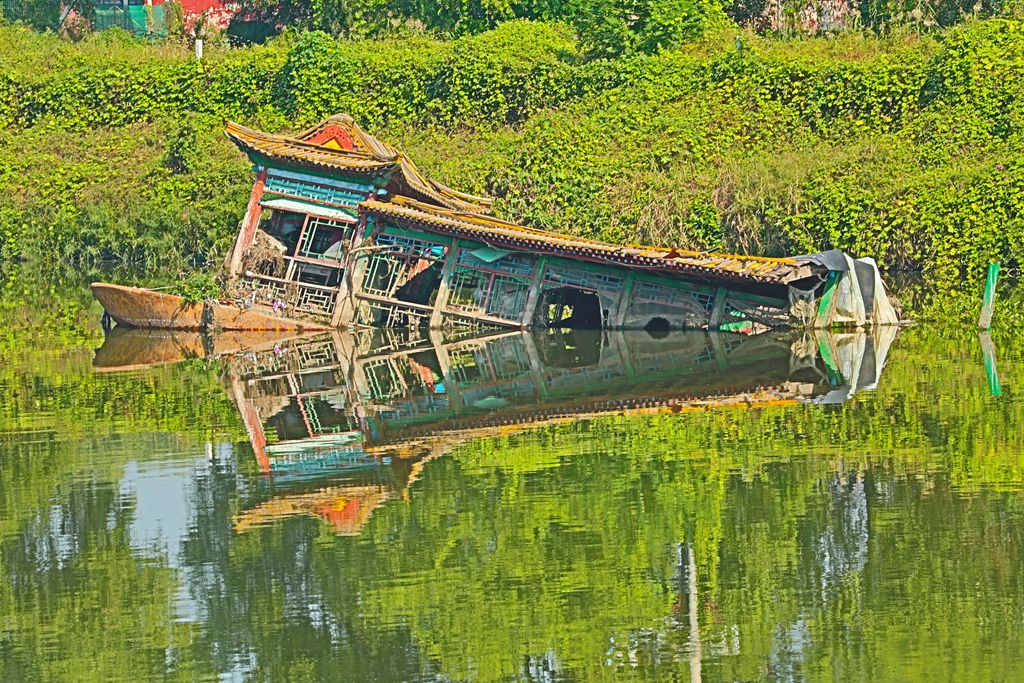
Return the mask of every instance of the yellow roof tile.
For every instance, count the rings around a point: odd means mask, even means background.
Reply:
[[[460,235],[483,242],[580,257],[589,260],[632,267],[643,267],[657,270],[686,272],[707,277],[720,277],[783,284],[812,275],[813,267],[810,263],[793,259],[704,253],[685,250],[632,245],[622,246],[571,236],[531,229],[492,217],[439,208],[405,197],[395,196],[390,201],[370,200],[360,204],[367,210],[451,234]]]

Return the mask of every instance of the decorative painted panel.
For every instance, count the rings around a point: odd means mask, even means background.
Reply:
[[[331,204],[355,205],[365,199],[366,195],[352,190],[324,184],[316,184],[300,180],[286,178],[271,174],[266,181],[264,193],[281,194],[306,199],[316,202]]]

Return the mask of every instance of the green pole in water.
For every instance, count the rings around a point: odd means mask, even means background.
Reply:
[[[986,330],[979,333],[979,338],[983,354],[984,365],[991,395],[997,397],[1002,395],[1001,387],[997,370],[994,345],[990,335]]]
[[[990,329],[993,315],[996,293],[996,286],[1000,269],[1000,263],[990,263],[988,269],[982,307],[978,325],[979,330],[986,330]]]

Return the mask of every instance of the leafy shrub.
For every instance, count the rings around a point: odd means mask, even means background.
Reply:
[[[96,49],[93,38],[46,53],[53,68],[35,77],[25,71],[18,55],[1,81],[0,119],[8,122],[0,149],[0,247],[5,255],[38,254],[48,257],[141,259],[156,255],[203,262],[227,247],[243,211],[252,179],[245,160],[221,136],[221,118],[237,118],[264,129],[294,129],[335,111],[347,111],[380,136],[401,146],[428,172],[450,185],[497,196],[499,214],[539,227],[620,242],[672,243],[684,247],[778,254],[838,248],[876,257],[887,267],[923,269],[944,277],[997,260],[1019,264],[1024,248],[1024,23],[1012,20],[972,21],[932,37],[880,39],[858,36],[779,41],[727,34],[674,50],[587,61],[565,26],[511,21],[495,32],[444,42],[422,37],[373,43],[340,42],[322,33],[291,34],[269,46],[216,55],[202,69],[184,57],[143,59],[133,68]],[[166,139],[173,148],[176,128],[161,119],[181,120],[189,110],[198,112],[194,123],[200,156],[187,163],[189,173],[174,173],[159,158]],[[52,47],[4,30],[38,51]],[[148,56],[153,46],[131,47]]]
[[[653,54],[699,38],[709,31],[723,28],[730,23],[720,4],[712,0],[652,0],[646,3],[627,0],[584,0],[579,5],[579,9],[569,20],[579,33],[581,42],[590,55],[604,57],[616,57],[636,51]]]
[[[195,124],[190,118],[186,118],[172,131],[168,138],[167,147],[163,159],[163,164],[176,173],[188,173],[194,170],[198,165],[201,154],[201,150],[199,146]]]
[[[215,273],[203,270],[197,270],[187,273],[180,273],[178,279],[170,289],[171,293],[181,296],[185,303],[197,303],[217,298],[221,295],[222,287]]]

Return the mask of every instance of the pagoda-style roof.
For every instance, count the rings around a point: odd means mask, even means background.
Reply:
[[[815,268],[810,262],[789,258],[770,258],[688,251],[673,248],[630,245],[620,246],[587,239],[531,229],[493,217],[437,207],[405,197],[396,196],[387,201],[369,200],[360,204],[366,209],[431,231],[474,240],[511,250],[537,252],[626,267],[640,267],[701,277],[751,281],[772,284],[784,284],[813,275]]]
[[[226,123],[226,136],[247,154],[298,166],[321,170],[366,175],[392,174],[387,188],[394,194],[411,196],[433,205],[471,213],[482,213],[490,211],[491,199],[459,192],[425,177],[405,154],[362,130],[349,115],[340,114],[327,118],[315,126],[294,135],[273,134],[254,130],[233,122]]]

